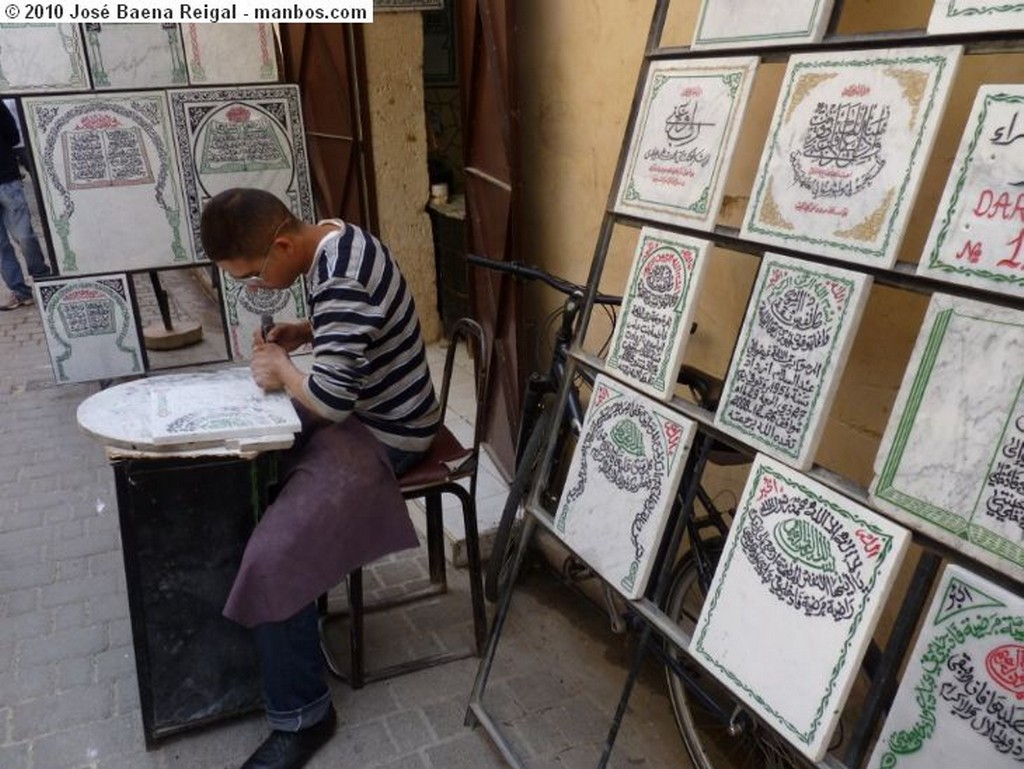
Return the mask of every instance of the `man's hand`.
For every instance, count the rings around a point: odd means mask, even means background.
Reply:
[[[294,323],[277,323],[271,328],[265,341],[279,347],[286,352],[291,352],[303,345],[312,341],[312,334],[310,325],[307,320]],[[253,336],[253,343],[254,351],[264,342],[261,330],[255,330]]]
[[[279,391],[286,388],[286,377],[289,371],[295,368],[283,346],[273,343],[260,343],[254,344],[253,357],[250,365],[254,381],[266,392]]]

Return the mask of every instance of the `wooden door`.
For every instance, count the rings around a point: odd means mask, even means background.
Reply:
[[[466,190],[467,249],[471,253],[501,261],[515,260],[517,197],[519,193],[514,63],[515,0],[456,0],[460,88],[462,96]],[[514,437],[518,423],[523,384],[523,357],[520,347],[520,288],[514,280],[492,271],[470,268],[470,301],[473,313],[493,340],[485,438],[493,458],[504,472],[510,475],[514,467]]]
[[[314,200],[319,218],[341,218],[375,232],[379,231],[373,180],[374,176],[366,95],[365,53],[361,25],[321,24],[282,24],[280,30],[285,79],[300,86]]]

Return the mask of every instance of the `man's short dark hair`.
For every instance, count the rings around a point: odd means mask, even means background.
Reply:
[[[202,212],[200,229],[202,246],[207,257],[214,262],[240,257],[257,258],[264,254],[276,230],[283,234],[298,222],[283,202],[271,193],[256,188],[232,188],[218,194],[208,201]]]

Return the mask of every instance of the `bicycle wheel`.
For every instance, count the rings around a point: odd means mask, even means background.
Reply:
[[[807,769],[814,766],[779,736],[750,717],[742,719],[743,728],[736,734],[731,733],[729,723],[725,723],[688,692],[686,683],[666,667],[670,697],[678,727],[695,769]],[[690,551],[679,564],[666,603],[666,613],[692,636],[705,598],[708,585],[701,585],[697,561]],[[673,647],[669,653],[695,674],[701,688],[727,713],[745,712],[744,706],[716,679],[688,661],[686,655]],[[703,542],[703,548],[715,566],[724,548],[724,540],[717,538]]]
[[[491,552],[485,573],[484,592],[487,599],[494,602],[500,597],[510,577],[510,573],[522,526],[522,520],[519,514],[523,500],[529,488],[553,418],[554,410],[546,407],[537,419],[528,439],[510,488],[494,538]]]

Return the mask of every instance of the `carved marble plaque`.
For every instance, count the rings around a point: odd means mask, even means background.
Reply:
[[[272,24],[257,24],[237,23],[217,24],[181,24],[187,64],[189,83],[197,86],[259,82],[277,82],[278,76],[275,38]]]
[[[27,130],[35,150],[35,161],[59,271],[63,274],[101,273],[113,269],[136,270],[191,262],[192,250],[164,93],[160,92],[121,92],[98,95],[32,97],[24,100]]]
[[[641,232],[624,293],[622,307],[609,348],[606,367],[622,376],[638,388],[662,400],[669,398],[674,389],[677,373],[696,307],[696,297],[712,245],[706,241],[687,238],[670,232],[644,227]]]
[[[999,85],[980,88],[937,213],[925,250],[918,267],[918,274],[949,281],[1024,296],[1024,153],[1024,87]]]
[[[945,570],[909,660],[898,691],[868,765],[872,769],[1008,769],[1020,766],[1024,758],[1024,732],[1021,725],[1024,694],[1024,602],[1019,596],[960,567],[950,564]]]
[[[607,582],[631,600],[643,595],[697,425],[666,407],[599,374],[596,379],[590,403],[555,518],[556,531],[570,547]]]
[[[160,24],[90,23],[83,26],[93,84],[95,90],[162,87],[187,85],[188,81],[179,25],[168,23]]]
[[[204,260],[199,234],[201,211],[206,202],[217,193],[232,187],[254,187],[273,193],[300,219],[311,222],[315,216],[310,184],[309,169],[298,87],[292,85],[237,88],[172,90],[168,92],[175,138],[182,168],[183,183],[188,203],[188,218],[199,258]]]
[[[158,445],[222,440],[228,438],[274,435],[300,432],[301,424],[289,397],[285,392],[265,393],[253,380],[250,372],[245,368],[236,370],[233,376],[186,384],[170,383],[164,385],[161,380],[155,380],[150,387],[150,424],[153,443]]]
[[[987,31],[1014,30],[1024,29],[1024,3],[1011,0],[934,0],[935,4],[928,25],[928,33],[933,34]]]
[[[0,24],[0,92],[7,96],[16,93],[38,93],[52,91],[81,91],[90,89],[85,55],[78,24]]]
[[[300,277],[289,289],[279,291],[265,288],[249,289],[221,270],[221,287],[232,360],[246,360],[252,357],[252,333],[261,327],[260,315],[271,314],[276,322],[293,322],[307,317],[306,296],[304,279]]]
[[[758,63],[757,57],[699,60],[683,62],[661,61],[651,63],[615,204],[616,211],[645,219],[709,230],[714,227],[722,197],[726,176]]]
[[[768,253],[763,259],[715,418],[716,425],[750,445],[800,469],[810,468],[868,296],[871,280],[865,274],[818,265]]]
[[[948,97],[949,87],[961,57],[960,47],[936,47],[917,49],[795,55],[791,57],[742,228],[744,238],[881,268],[891,267],[896,259],[907,222]]]
[[[787,0],[766,6],[761,0],[702,0],[701,7],[692,44],[692,48],[723,48],[820,42],[829,21],[834,0]]]
[[[36,302],[41,314],[55,379],[58,384],[114,378],[143,372],[145,368],[143,345],[134,313],[127,276],[121,274],[69,279],[56,279],[37,282],[33,288]]]
[[[877,507],[903,523],[1019,579],[1024,579],[1024,312],[935,293],[932,298],[875,462],[872,498]]]
[[[690,652],[708,670],[812,761],[822,759],[910,540],[908,531],[776,461],[759,454],[749,475],[742,499],[691,641]]]

